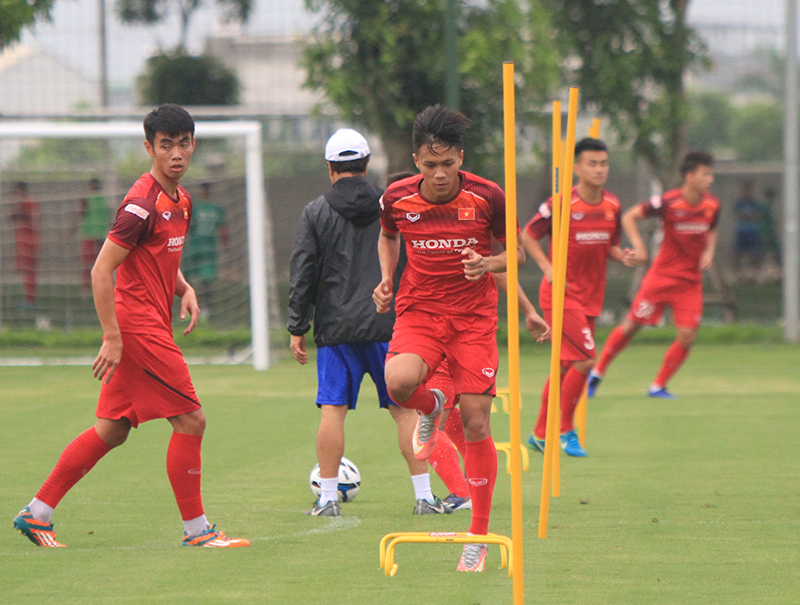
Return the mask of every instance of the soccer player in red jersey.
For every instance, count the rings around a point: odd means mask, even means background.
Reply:
[[[666,353],[660,371],[649,388],[649,397],[676,399],[665,387],[688,356],[701,321],[703,307],[702,272],[712,266],[717,236],[719,201],[709,193],[713,180],[713,157],[706,152],[695,151],[686,154],[680,169],[684,180],[682,188],[670,191],[645,203],[636,205],[624,214],[621,224],[633,246],[635,261],[643,264],[647,259],[647,251],[637,227],[638,221],[656,216],[662,219],[664,236],[655,260],[647,272],[625,320],[610,333],[598,363],[589,378],[589,395],[593,396],[610,363],[626,346],[643,325],[655,325],[661,320],[664,307],[670,306],[677,331],[676,338]]]
[[[195,147],[194,120],[181,106],[165,105],[145,116],[145,148],[153,160],[151,171],[141,176],[120,204],[114,225],[91,271],[95,306],[104,333],[103,343],[92,367],[94,376],[102,381],[95,424],[66,446],[55,467],[31,503],[14,520],[14,526],[38,546],[60,547],[51,522],[53,511],[65,494],[109,451],[125,442],[132,427],[156,418],[166,418],[174,428],[167,452],[167,472],[184,524],[183,546],[232,547],[248,546],[250,541],[230,538],[206,520],[201,497],[201,444],[206,422],[193,386],[186,363],[172,336],[172,302],[175,295],[181,299],[180,318],[191,317],[183,335],[188,335],[197,324],[199,309],[195,293],[178,268],[192,209],[190,197],[179,183],[188,168]]]
[[[561,355],[561,412],[560,435],[561,446],[568,455],[578,457],[586,456],[574,429],[574,413],[585,385],[587,376],[595,361],[594,333],[596,320],[601,311],[605,292],[607,259],[623,262],[631,262],[632,253],[621,249],[620,207],[619,200],[603,188],[608,176],[609,168],[607,148],[604,142],[590,137],[576,143],[574,170],[579,182],[571,191],[569,237],[567,255],[567,268]],[[540,305],[546,320],[550,323],[552,316],[552,238],[549,257],[543,249],[539,241],[552,233],[552,198],[545,202],[523,231],[522,241],[528,252],[544,273],[540,288]],[[538,422],[528,441],[533,448],[543,452],[546,428],[550,381],[549,377],[544,386]]]
[[[464,115],[436,105],[423,110],[415,119],[413,130],[413,158],[421,174],[396,182],[387,189],[381,200],[382,230],[378,245],[382,278],[373,295],[378,312],[387,312],[394,297],[392,277],[399,257],[402,234],[408,258],[394,304],[397,315],[385,370],[388,393],[399,405],[420,411],[413,446],[418,458],[428,458],[436,443],[436,424],[445,399],[441,391],[428,389],[425,382],[443,359],[447,359],[460,405],[466,443],[465,467],[473,506],[470,533],[482,536],[488,532],[492,495],[497,473],[497,453],[491,436],[490,413],[498,364],[497,331],[497,288],[489,274],[506,271],[505,251],[491,255],[492,238],[505,244],[505,196],[497,184],[460,170],[463,160],[463,137],[470,123]],[[482,571],[486,558],[486,544],[465,544],[458,571]]]
[[[37,269],[40,239],[40,214],[37,202],[29,195],[27,182],[18,182],[14,189],[15,205],[10,217],[12,223],[15,227],[16,266],[22,278],[25,296],[23,307],[28,308],[35,308],[37,301]]]

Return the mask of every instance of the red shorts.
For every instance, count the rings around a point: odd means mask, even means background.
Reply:
[[[561,350],[559,359],[563,362],[581,361],[596,358],[596,350],[594,338],[596,318],[587,316],[579,309],[564,309]],[[552,327],[552,309],[542,309],[545,321]]]
[[[447,360],[452,379],[455,396],[463,393],[495,395],[495,379],[499,358],[496,340],[497,318],[484,316],[437,316],[418,311],[405,311],[395,322],[393,336],[389,346],[388,356],[404,353],[412,353],[421,357],[430,369],[427,379],[431,378],[443,359]]]
[[[122,332],[123,352],[121,361],[109,383],[102,385],[96,412],[97,418],[114,419],[128,418],[135,429],[140,423],[159,418],[167,418],[195,411],[201,407],[192,384],[187,365],[179,349],[171,337],[128,333]]]
[[[427,385],[429,389],[434,388],[439,389],[446,397],[444,409],[454,409],[456,396],[452,378],[446,358],[441,363],[428,378]]]
[[[628,316],[630,320],[638,324],[649,325],[657,325],[662,319],[665,305],[671,307],[672,311],[673,321],[676,327],[696,330],[701,323],[703,307],[703,292],[702,281],[694,282],[688,282],[684,280],[668,279],[648,273],[644,279],[631,306]]]

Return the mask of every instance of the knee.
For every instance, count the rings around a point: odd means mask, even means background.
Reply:
[[[408,400],[420,384],[416,376],[406,372],[398,371],[393,371],[387,367],[385,377],[388,392],[392,400],[400,404]]]
[[[129,433],[129,428],[115,425],[110,425],[108,426],[96,426],[95,429],[98,435],[107,446],[112,449],[121,446],[127,440]]]
[[[206,418],[204,414],[200,409],[194,412],[171,418],[170,419],[173,428],[176,432],[198,436],[203,436],[206,426]]]
[[[466,417],[462,412],[462,419],[465,439],[470,442],[481,441],[485,439],[491,435],[490,419],[488,415],[480,414],[470,414]]]
[[[678,332],[677,337],[677,341],[682,347],[686,349],[690,349],[693,345],[695,341],[696,337],[696,332],[690,330],[682,331],[684,330]]]

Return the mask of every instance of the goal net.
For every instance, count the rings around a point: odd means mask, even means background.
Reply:
[[[150,168],[150,160],[143,148],[143,130],[140,122],[18,122],[0,122],[0,325],[6,344],[17,338],[21,359],[46,333],[48,342],[64,345],[64,351],[93,343],[99,347],[99,326],[91,294],[90,269],[115,216],[116,210],[133,182]],[[251,362],[256,369],[267,369],[270,355],[268,332],[268,280],[271,250],[262,165],[261,124],[250,121],[200,121],[196,123],[197,148],[189,171],[181,183],[193,197],[193,222],[183,252],[181,268],[197,292],[201,310],[201,323],[191,338],[178,339],[188,358],[214,362]],[[185,329],[186,321],[180,321],[176,298],[175,329]],[[14,349],[4,346],[3,355],[8,358]]]

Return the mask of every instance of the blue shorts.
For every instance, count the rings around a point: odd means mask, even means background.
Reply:
[[[384,376],[384,370],[388,343],[370,343],[368,344],[345,344],[320,347],[317,352],[318,393],[316,403],[318,407],[322,405],[347,405],[349,409],[355,409],[361,383],[365,374],[369,374],[375,384],[381,408],[387,408],[391,405],[396,405],[389,399]]]

